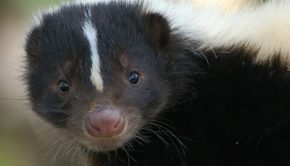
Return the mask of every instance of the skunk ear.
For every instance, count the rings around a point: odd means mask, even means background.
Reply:
[[[167,21],[164,17],[159,14],[155,13],[150,13],[145,16],[146,30],[148,34],[149,38],[148,40],[153,44],[156,48],[161,49],[167,45],[169,40],[170,30],[169,25]]]

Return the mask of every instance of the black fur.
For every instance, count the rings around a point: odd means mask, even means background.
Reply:
[[[130,140],[130,144],[123,149],[104,153],[91,151],[85,145],[83,150],[90,153],[88,161],[92,161],[91,165],[110,166],[120,166],[124,165],[139,166],[189,166],[196,165],[200,166],[251,165],[290,165],[290,133],[288,128],[290,124],[290,76],[286,68],[278,58],[263,64],[254,64],[253,59],[257,50],[249,50],[243,45],[226,48],[215,48],[215,52],[204,50],[200,52],[193,52],[186,48],[189,41],[193,47],[198,47],[197,42],[173,34],[166,20],[160,14],[144,12],[142,5],[128,5],[121,3],[112,3],[87,6],[70,6],[62,7],[57,13],[44,15],[41,26],[34,28],[28,36],[26,45],[27,59],[27,79],[28,89],[34,111],[49,122],[60,128],[65,128],[75,137],[82,133],[82,118],[90,108],[89,103],[96,101],[103,104],[108,96],[124,107],[135,106],[141,112],[143,120],[148,123],[138,132],[143,134],[148,141],[143,142],[137,139]],[[85,18],[85,14],[90,8],[92,12],[92,20],[98,32],[98,47],[101,63],[101,72],[105,85],[104,92],[100,93],[96,91],[89,78],[91,65],[89,44],[82,34],[82,22]],[[142,88],[130,88],[122,80],[131,70],[126,69],[139,69],[146,77],[142,83]],[[58,94],[56,86],[60,79],[66,79],[70,81],[74,92],[66,96]],[[200,55],[205,55],[206,60]]]
[[[194,99],[189,99],[185,102],[174,106],[165,110],[165,113],[159,116],[161,122],[165,119],[166,127],[183,142],[186,148],[182,148],[178,141],[173,138],[171,134],[166,133],[160,134],[168,143],[168,146],[157,136],[153,133],[147,134],[151,141],[148,145],[141,146],[136,144],[129,153],[137,162],[131,160],[130,165],[176,165],[194,165],[205,166],[214,165],[219,166],[229,165],[234,166],[238,165],[249,166],[281,165],[285,166],[290,164],[290,134],[289,130],[290,106],[290,79],[289,74],[285,66],[281,65],[281,60],[277,59],[262,65],[255,64],[252,59],[255,55],[255,51],[251,50],[241,49],[241,47],[216,49],[216,52],[206,52],[205,54],[208,59],[209,64],[209,68],[205,70],[203,75],[199,75],[196,86],[198,90],[198,96]],[[127,160],[127,154],[123,152],[118,152],[118,160],[110,158],[110,164],[103,165],[128,165]],[[105,161],[109,160],[108,156],[104,155]],[[156,131],[160,131],[160,129],[152,127]],[[115,151],[111,156],[114,156]]]

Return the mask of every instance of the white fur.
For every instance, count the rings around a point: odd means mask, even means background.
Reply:
[[[226,13],[230,13],[238,11],[246,8],[250,8],[255,7],[263,2],[261,1],[263,0],[182,0],[186,2],[187,2],[193,6],[195,8],[204,8],[213,7],[217,7],[226,12]]]
[[[189,7],[184,6],[184,4],[167,4],[160,1],[151,6],[151,10],[160,12],[170,20],[172,27],[179,28],[178,32],[190,38],[201,40],[204,48],[226,47],[234,45],[239,45],[243,44],[257,52],[257,56],[255,60],[258,63],[262,63],[273,58],[277,53],[281,53],[282,60],[288,64],[290,64],[290,11],[290,1],[285,0],[283,1],[272,1],[260,6],[256,8],[246,9],[230,14],[226,14],[213,6],[211,7],[193,10]]]
[[[86,17],[86,19],[82,27],[84,35],[87,39],[90,45],[91,57],[92,66],[91,69],[91,74],[90,78],[92,82],[95,86],[98,91],[103,91],[103,81],[101,76],[100,65],[100,60],[98,52],[97,43],[97,31],[93,24],[91,23],[90,18],[91,20],[90,14],[90,10],[89,13]]]
[[[198,25],[206,35],[205,41],[205,45],[208,45],[210,47],[219,47],[235,45],[242,43],[246,44],[250,48],[256,49],[258,51],[257,53],[256,62],[262,63],[273,58],[277,53],[281,53],[281,57],[284,62],[290,63],[290,39],[290,3],[286,1],[282,2],[271,2],[258,8],[239,12],[233,15],[225,16],[219,16],[219,14],[215,14],[208,16],[208,14],[202,16],[195,21],[199,24]]]

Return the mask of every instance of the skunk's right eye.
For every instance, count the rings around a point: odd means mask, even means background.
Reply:
[[[70,85],[66,80],[63,80],[59,81],[59,85],[58,83],[59,88],[62,93],[68,93],[70,89]]]
[[[134,71],[130,73],[128,77],[129,82],[132,84],[137,84],[138,83],[140,78],[140,74],[138,72]]]

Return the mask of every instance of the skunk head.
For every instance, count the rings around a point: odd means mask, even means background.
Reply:
[[[109,4],[83,5],[76,5],[64,6],[52,13],[43,14],[41,23],[32,29],[27,38],[26,48],[27,58],[27,79],[28,89],[33,109],[37,114],[60,129],[64,129],[70,138],[93,150],[100,151],[113,150],[123,145],[131,139],[138,135],[138,131],[160,112],[167,105],[171,94],[178,93],[176,80],[173,70],[179,70],[183,67],[172,67],[172,63],[178,64],[178,57],[184,54],[177,41],[170,45],[172,38],[170,28],[165,18],[158,14],[144,11],[141,5],[131,5],[120,3],[107,3]]]

